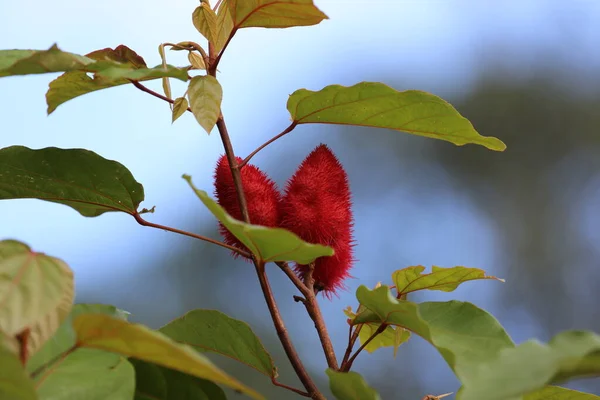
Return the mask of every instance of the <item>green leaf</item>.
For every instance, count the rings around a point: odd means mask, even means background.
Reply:
[[[135,400],[226,400],[225,394],[221,388],[212,382],[182,373],[178,371],[162,367],[132,358],[130,361],[134,366],[136,374],[136,383]]]
[[[362,82],[350,87],[335,85],[328,86],[318,92],[304,89],[297,90],[289,97],[287,108],[296,124],[316,123],[337,124],[386,128],[447,141],[460,145],[471,143],[482,145],[492,150],[503,151],[507,146],[497,138],[481,136],[467,119],[463,117],[448,103],[439,97],[425,92],[412,90],[400,92],[381,83]]]
[[[192,20],[193,24],[196,28],[208,41],[212,43],[216,42],[217,38],[217,17],[216,13],[212,10],[209,4],[205,2],[201,2],[200,6],[195,9],[192,15]]]
[[[106,159],[91,151],[80,149],[61,149],[53,147],[35,150],[20,146],[11,146],[0,150],[0,199],[17,199],[34,198],[62,204],[72,207],[82,215],[88,217],[94,217],[110,211],[119,211],[134,215],[144,197],[144,189],[124,166],[118,162]]]
[[[10,336],[15,336],[26,330],[33,330],[34,335],[28,343],[28,354],[37,350],[56,330],[69,311],[74,295],[73,272],[62,260],[32,251],[26,244],[12,240],[0,241],[0,309],[0,330]]]
[[[5,400],[38,400],[33,383],[22,366],[20,361],[15,354],[3,347],[3,343],[0,343],[0,399]]]
[[[204,379],[223,384],[240,391],[255,399],[264,399],[261,395],[250,388],[242,384],[218,368],[209,360],[186,345],[179,344],[159,332],[150,329],[142,325],[134,324],[105,315],[84,314],[74,319],[73,326],[77,334],[77,342],[82,347],[98,349],[118,353],[169,368]]]
[[[49,50],[0,50],[0,77],[19,75],[38,74],[53,72],[62,72],[82,69],[94,63],[94,60],[87,57],[61,51],[55,44]]]
[[[206,65],[204,61],[204,60],[200,54],[193,52],[189,52],[188,55],[188,59],[191,65],[192,69],[201,70],[206,70]]]
[[[206,75],[208,76],[195,76],[190,82],[188,88],[188,96],[191,110],[199,124],[209,133],[214,127],[221,112],[222,90],[221,86],[214,76]]]
[[[170,82],[168,77],[163,77],[162,80],[161,78],[162,82],[163,91],[165,95],[168,99],[172,99],[172,95]],[[164,49],[165,45],[161,44],[158,48],[161,59],[162,64],[161,64],[163,68],[167,68],[166,56],[165,53]],[[173,108],[172,104],[171,106],[171,110]]]
[[[188,183],[203,203],[220,222],[254,254],[260,260],[264,262],[293,261],[302,264],[309,264],[319,257],[324,256],[330,256],[335,253],[332,248],[316,244],[312,244],[305,242],[292,232],[279,228],[269,228],[257,225],[247,224],[232,217],[204,191],[197,189],[192,182],[189,175],[182,176]]]
[[[218,54],[224,47],[227,42],[233,34],[234,25],[233,24],[233,18],[230,7],[227,4],[228,0],[224,0],[219,8],[217,12],[216,31],[216,39],[213,45],[215,54]]]
[[[46,97],[48,108],[48,114],[52,113],[57,107],[65,102],[77,97],[94,91],[130,83],[130,80],[145,81],[160,78],[174,77],[183,81],[188,81],[187,70],[167,65],[163,58],[163,64],[152,68],[148,68],[143,58],[126,46],[120,45],[114,49],[108,48],[95,51],[86,55],[86,57],[95,60],[95,64],[89,64],[83,69],[67,72],[51,82]],[[93,76],[89,76],[87,72],[94,72]]]
[[[325,373],[329,376],[330,389],[334,396],[339,400],[381,400],[381,398],[375,390],[369,386],[361,375],[355,372],[338,372],[328,368]]]
[[[281,28],[316,25],[328,17],[315,6],[312,0],[225,0],[221,7],[228,6],[233,19],[234,29],[250,27]]]
[[[187,111],[188,105],[187,99],[185,97],[181,97],[176,99],[175,100],[173,105],[172,118],[172,123],[173,123],[182,115]]]
[[[460,284],[472,280],[491,279],[503,282],[505,280],[492,276],[486,276],[484,270],[459,266],[450,268],[445,268],[434,266],[432,268],[432,272],[427,274],[421,275],[425,268],[424,266],[413,266],[393,272],[392,277],[395,284],[398,295],[398,297],[406,294],[420,290],[438,290],[448,292],[454,291]]]
[[[491,400],[517,400],[523,395],[550,384],[581,377],[600,376],[600,336],[590,332],[580,331],[567,331],[557,335],[546,345],[534,340],[527,341],[514,348],[504,349],[495,357],[489,359],[473,368],[473,373],[469,375],[467,379],[462,380],[463,385],[460,400],[474,400],[484,398]]]
[[[370,353],[385,347],[394,347],[394,357],[396,356],[399,346],[409,340],[411,335],[411,332],[403,328],[390,325],[382,332],[376,336],[363,348]],[[356,326],[356,328],[361,330],[359,332],[359,341],[361,345],[363,344],[379,329],[380,323],[366,323]],[[351,307],[348,307],[344,312],[350,319],[354,319],[358,313],[362,313],[365,309],[364,306],[360,305],[356,314],[352,312]]]
[[[352,321],[353,325],[372,322],[385,323],[402,327],[420,336],[435,346],[455,373],[463,383],[473,374],[473,367],[494,357],[500,350],[513,347],[513,343],[505,331],[494,317],[470,303],[457,301],[443,302],[428,302],[417,304],[408,301],[398,300],[391,294],[389,287],[385,286],[370,290],[362,284],[357,290],[356,295],[359,301],[366,309]]]
[[[600,400],[599,396],[574,390],[564,388],[555,386],[548,386],[544,388],[527,395],[524,398],[524,400]]]
[[[101,400],[132,400],[134,392],[135,374],[132,365],[122,356],[100,350],[79,348],[76,343],[76,335],[72,326],[73,319],[82,314],[90,312],[111,315],[117,318],[126,318],[126,313],[112,306],[92,304],[79,304],[74,306],[72,312],[53,337],[27,362],[27,369],[34,377],[36,387],[41,399],[62,400],[72,399]]]
[[[201,352],[208,351],[217,353],[239,361],[255,369],[263,374],[273,378],[277,376],[277,372],[271,357],[247,323],[234,319],[219,311],[199,309],[189,312],[166,325],[159,331],[178,342],[187,344]]]

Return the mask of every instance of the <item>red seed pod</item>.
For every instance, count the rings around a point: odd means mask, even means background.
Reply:
[[[278,206],[281,196],[276,184],[263,172],[253,164],[246,164],[241,170],[241,178],[247,205],[250,223],[274,228],[278,222]],[[233,179],[227,158],[224,154],[218,161],[214,176],[215,180],[215,195],[219,204],[234,218],[243,220]],[[219,222],[219,230],[224,239],[224,242],[242,249],[249,250]],[[237,163],[243,162],[241,158],[237,157]],[[233,256],[239,256],[236,252]]]
[[[339,161],[326,145],[321,144],[308,155],[288,182],[284,196],[280,203],[280,227],[290,230],[307,242],[331,246],[336,254],[331,257],[321,257],[316,260],[313,275],[316,287],[323,289],[327,296],[344,287],[343,280],[348,277],[353,261],[353,252],[351,196],[347,175]],[[296,265],[296,271],[302,278],[308,270],[307,265]]]

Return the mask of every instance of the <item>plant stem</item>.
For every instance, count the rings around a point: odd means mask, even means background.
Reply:
[[[247,258],[251,258],[251,254],[243,250],[219,241],[210,238],[205,236],[199,235],[189,232],[166,226],[150,222],[144,219],[137,213],[133,215],[137,222],[141,225],[164,230],[187,236],[204,241],[226,248],[235,252]]]
[[[256,259],[252,257],[262,290],[278,336],[288,358],[301,382],[307,391],[310,398],[317,400],[327,400],[324,396],[318,389],[302,363],[292,343],[276,303],[265,271],[264,264],[260,264]],[[221,113],[216,125],[219,131],[230,167],[244,221],[248,223],[250,222],[242,183],[240,171],[224,120]],[[138,82],[131,80],[135,87],[154,96],[170,103],[174,103],[174,101],[158,93],[147,88]],[[216,64],[220,56],[220,54],[215,63],[210,66],[209,72],[213,77],[216,73]],[[204,237],[180,231],[176,233],[179,233],[193,237],[205,241]],[[152,224],[144,220],[138,214],[134,216],[138,222],[143,221],[148,224]],[[169,227],[155,226],[169,230],[176,231]],[[307,290],[306,292],[314,297],[312,290]],[[319,309],[318,317],[322,320]],[[324,334],[328,337],[326,330]],[[155,224],[147,226],[154,226]]]
[[[325,400],[325,397],[321,394],[309,375],[293,345],[289,336],[288,332],[277,305],[267,277],[264,263],[253,258],[254,264],[262,291],[278,336],[286,354],[292,365],[298,377],[312,399]],[[246,223],[250,223],[248,212],[239,166],[237,162],[223,116],[221,115],[217,121],[217,125],[229,163],[243,218]]]
[[[267,146],[273,142],[277,140],[293,130],[296,126],[297,124],[296,122],[292,122],[286,129],[279,134],[275,136],[260,146],[247,156],[240,165],[240,167],[242,167],[249,162],[250,159],[260,151]]]
[[[349,330],[349,336],[348,345],[341,364],[340,369],[343,370],[348,360],[351,355],[352,351],[357,339],[358,339],[360,331],[363,325],[359,325],[353,330],[354,326],[350,325]]]
[[[174,103],[174,100],[170,99],[169,98],[158,93],[148,88],[137,81],[133,80],[129,80],[134,86],[140,90],[145,92],[153,96],[172,104]],[[192,112],[191,108],[187,107],[187,111]]]
[[[363,343],[355,353],[346,363],[342,369],[342,372],[348,372],[351,368],[353,363],[356,358],[365,347],[377,336],[383,332],[387,328],[387,324],[383,323],[382,323],[374,333]]]
[[[317,332],[329,367],[335,370],[339,369],[334,349],[324,320],[313,289],[312,271],[305,278],[305,282],[302,282],[293,272],[286,262],[277,263],[286,274],[305,297],[305,301],[302,301],[306,308],[309,315],[313,321]]]
[[[271,378],[272,384],[276,386],[281,387],[305,397],[310,397],[310,395],[306,392],[287,385],[279,382],[274,378]]]

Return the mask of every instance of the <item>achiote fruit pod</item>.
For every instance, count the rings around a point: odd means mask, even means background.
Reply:
[[[313,276],[316,288],[324,290],[326,295],[330,295],[343,286],[344,279],[348,277],[353,261],[353,242],[352,233],[353,219],[351,207],[351,197],[347,174],[338,160],[326,145],[321,144],[308,155],[288,182],[284,196],[280,203],[280,227],[290,230],[307,242],[331,246],[335,252],[335,256],[318,258],[315,262]],[[296,272],[303,278],[308,270],[307,265],[296,265]]]
[[[246,164],[241,170],[241,178],[247,205],[250,223],[274,228],[278,222],[278,206],[281,196],[274,182],[263,172],[253,164]],[[217,201],[232,217],[243,221],[243,218],[229,164],[227,158],[224,154],[218,161],[215,173],[215,194]],[[224,238],[224,242],[242,249],[248,250],[243,244],[220,223],[219,231]],[[237,163],[242,162],[241,158],[237,157]],[[234,252],[234,256],[239,255]]]

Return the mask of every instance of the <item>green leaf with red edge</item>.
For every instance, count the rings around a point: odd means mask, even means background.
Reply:
[[[600,396],[592,394],[564,388],[555,386],[548,386],[544,388],[531,393],[524,396],[524,400],[600,400]]]
[[[318,123],[350,125],[385,128],[422,136],[448,141],[457,145],[478,144],[497,151],[503,151],[507,146],[498,138],[481,136],[467,119],[448,103],[435,95],[421,91],[411,90],[401,92],[381,83],[363,82],[349,87],[334,85],[328,86],[319,91],[312,91],[305,89],[298,90],[289,97],[287,107],[295,124]]]
[[[215,43],[217,39],[217,15],[212,9],[209,4],[205,2],[201,2],[200,6],[195,9],[192,15],[192,20],[193,24],[198,31],[211,43]]]
[[[27,370],[34,378],[35,386],[41,399],[71,399],[104,400],[109,398],[113,400],[131,400],[134,392],[135,380],[134,370],[128,360],[120,355],[100,350],[80,348],[76,346],[76,335],[72,325],[73,319],[80,315],[88,313],[101,313],[113,316],[117,318],[126,319],[127,313],[113,306],[97,304],[77,304],[52,338],[34,355],[27,361]]]
[[[317,24],[328,17],[315,6],[312,0],[226,0],[220,7],[229,7],[235,29],[250,27],[277,28],[285,28],[297,26],[308,26]]]
[[[190,107],[197,121],[209,134],[214,127],[221,112],[222,89],[217,79],[209,75],[204,76],[195,76],[190,82],[188,88],[188,95]]]
[[[492,358],[504,349],[514,347],[513,342],[495,318],[485,311],[478,308],[472,304],[458,301],[442,302],[428,302],[417,304],[409,301],[397,300],[391,293],[389,287],[385,286],[370,290],[362,284],[357,290],[356,294],[360,304],[365,307],[365,311],[361,312],[352,322],[353,325],[364,323],[385,323],[402,327],[420,336],[432,344],[440,353],[458,377],[463,383],[473,376],[477,365]]]
[[[63,261],[34,251],[28,246],[23,243],[12,240],[2,240],[0,244],[0,306],[0,331],[11,337],[23,334],[27,357],[36,352],[54,333],[68,314],[71,308],[74,296],[74,283],[72,271]]]
[[[61,149],[53,147],[35,150],[20,146],[11,146],[0,150],[0,199],[20,199],[33,198],[67,205],[87,217],[94,217],[110,211],[120,211],[133,215],[144,198],[144,189],[124,166],[118,162],[106,159],[91,151],[80,149]]]
[[[339,372],[327,368],[326,373],[329,378],[330,389],[337,400],[382,400],[378,393],[374,389],[370,387],[361,375],[355,372]]]
[[[214,365],[210,360],[203,356],[187,345],[177,343],[161,333],[150,329],[142,325],[131,323],[105,315],[84,314],[74,318],[73,327],[77,335],[78,346],[117,353],[176,370],[191,375],[225,385],[242,392],[255,399],[262,400],[262,396],[255,391],[236,380]]]
[[[138,359],[130,358],[129,361],[135,368],[136,377],[135,400],[227,400],[224,391],[217,385],[210,381],[202,379],[171,369],[158,366]]]
[[[249,366],[269,377],[273,378],[277,377],[277,370],[271,357],[247,323],[232,318],[221,312],[216,310],[196,309],[185,314],[159,329],[163,334],[180,343],[186,343],[198,351],[203,352],[214,352],[236,360]]]
[[[163,64],[152,68],[148,68],[143,58],[126,46],[120,45],[114,49],[108,48],[97,50],[86,55],[86,57],[95,60],[94,64],[87,65],[85,69],[67,72],[51,82],[46,97],[48,108],[47,113],[51,114],[58,106],[76,97],[99,90],[131,83],[130,80],[145,81],[160,78],[164,79],[171,77],[187,81],[188,75],[186,70],[166,64],[163,58]],[[89,71],[94,72],[91,77]]]
[[[216,30],[216,36],[215,40],[213,44],[215,54],[218,54],[223,48],[234,32],[233,33],[234,25],[233,19],[230,8],[227,4],[228,0],[224,0],[217,11]]]
[[[251,251],[257,259],[264,262],[293,261],[302,264],[309,264],[319,257],[324,256],[332,256],[334,252],[332,248],[318,244],[309,244],[290,231],[280,228],[270,228],[251,224],[247,224],[232,217],[204,191],[197,189],[192,182],[190,176],[184,175],[183,177],[203,203],[219,221]]]
[[[454,291],[461,283],[474,280],[484,280],[489,279],[504,282],[504,280],[493,276],[486,276],[484,270],[459,266],[448,268],[433,266],[431,273],[425,274],[421,274],[425,270],[425,266],[412,266],[393,272],[392,278],[399,296],[420,290],[436,290],[448,292]]]

